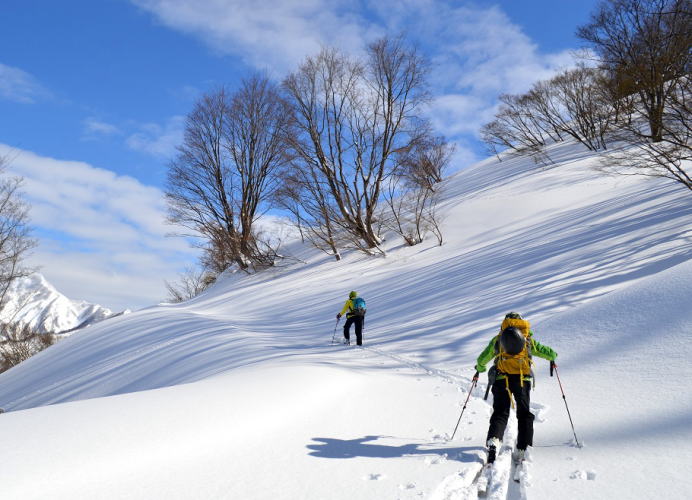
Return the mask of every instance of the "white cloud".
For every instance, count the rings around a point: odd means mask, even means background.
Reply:
[[[165,203],[161,190],[141,183],[135,179],[81,162],[59,160],[16,149],[0,144],[0,156],[6,155],[11,159],[8,172],[24,178],[23,190],[31,208],[30,217],[41,242],[30,263],[42,266],[42,272],[57,288],[70,297],[98,303],[115,310],[127,307],[139,307],[157,302],[166,296],[163,279],[175,280],[177,273],[194,259],[194,253],[183,239],[164,236],[173,229],[165,223]]]
[[[323,44],[356,50],[363,46],[363,41],[382,33],[381,28],[366,20],[358,9],[361,3],[347,0],[266,0],[259,2],[252,0],[130,0],[136,5],[153,14],[165,25],[200,38],[221,53],[235,56],[252,66],[280,76],[292,69],[306,56],[318,52]]]
[[[31,104],[41,97],[49,95],[48,93],[32,75],[18,68],[5,65],[0,62],[0,98],[12,101]]]
[[[390,30],[408,27],[408,32],[419,41],[433,62],[432,83],[437,95],[430,108],[430,116],[437,129],[449,136],[477,136],[480,126],[492,118],[500,93],[523,93],[537,80],[549,78],[560,70],[575,65],[575,59],[571,52],[542,53],[537,45],[498,7],[480,7],[476,4],[466,4],[440,1],[406,2],[380,0],[377,4]]]
[[[436,130],[444,131],[448,135],[452,136],[465,135],[475,135],[482,124],[492,118],[493,109],[487,99],[471,94],[452,94],[436,96],[430,104],[427,114]]]
[[[107,136],[112,135],[116,135],[121,133],[120,129],[116,126],[112,124],[99,120],[93,117],[88,117],[83,121],[84,129],[85,134],[90,137],[101,135]]]
[[[524,92],[536,80],[550,77],[561,69],[575,64],[571,52],[544,53],[498,6],[485,7],[478,3],[447,0],[368,0],[362,2],[315,0],[271,0],[263,2],[248,0],[130,0],[141,8],[151,13],[165,25],[200,38],[219,52],[240,57],[253,67],[264,69],[279,77],[291,70],[305,57],[315,53],[324,45],[335,46],[354,53],[361,53],[368,41],[382,35],[403,33],[417,42],[433,63],[432,83],[437,97],[431,107],[433,121],[438,131],[447,135],[477,135],[479,126],[492,117],[499,94]]]
[[[174,156],[176,151],[176,147],[182,143],[184,132],[185,117],[181,116],[174,116],[162,125],[154,123],[148,123],[139,125],[139,131],[129,136],[126,140],[126,146],[133,150],[146,153],[161,158],[170,158]]]

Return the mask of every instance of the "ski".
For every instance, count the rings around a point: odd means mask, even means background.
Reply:
[[[515,463],[513,453],[515,449],[511,446],[507,445],[498,447],[495,454],[489,451],[486,463],[478,474],[478,478],[476,482],[477,488],[477,496],[484,499],[492,490],[492,496],[496,496],[501,491],[506,491],[506,485],[498,484],[494,484],[495,480],[503,483],[511,478],[517,480],[523,477],[521,470],[522,459],[517,471],[514,467]]]
[[[487,493],[488,487],[492,480],[493,466],[496,459],[497,450],[493,449],[488,450],[485,462],[474,480],[477,486],[477,493],[479,497],[484,497]]]
[[[516,454],[513,454],[512,459],[512,476],[513,480],[517,483],[522,483],[526,481],[528,477],[527,462],[528,458],[525,450],[517,450]]]
[[[521,481],[522,473],[524,464],[524,460],[523,459],[521,460],[513,460],[513,479],[516,483],[520,483]]]
[[[492,479],[493,463],[485,463],[479,472],[476,480],[477,490],[477,495],[480,497],[485,497]]]

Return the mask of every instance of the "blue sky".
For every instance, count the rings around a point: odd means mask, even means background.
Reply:
[[[199,94],[223,83],[233,88],[243,76],[259,70],[279,79],[322,45],[332,45],[357,54],[368,41],[386,34],[408,33],[434,63],[431,79],[435,96],[429,114],[437,130],[457,143],[456,169],[485,156],[477,137],[478,127],[491,117],[499,93],[524,91],[531,83],[573,63],[572,51],[580,46],[573,31],[586,20],[597,1],[504,0],[499,2],[423,0],[282,0],[61,0],[3,0],[0,10],[4,28],[0,31],[0,151],[11,158],[10,171],[26,178],[25,190],[40,243],[31,260],[67,296],[99,303],[114,309],[150,305],[165,297],[163,279],[172,280],[197,255],[181,240],[164,236],[173,229],[163,223],[165,208],[161,194],[167,163],[181,137],[184,118]]]

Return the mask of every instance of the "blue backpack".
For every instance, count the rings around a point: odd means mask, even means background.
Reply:
[[[366,312],[366,304],[365,300],[361,297],[357,297],[354,299],[352,299],[352,306],[353,306],[351,311],[352,315],[359,316],[364,316]]]

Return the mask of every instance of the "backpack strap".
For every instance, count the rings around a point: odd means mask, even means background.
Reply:
[[[532,339],[527,336],[525,341],[529,368],[529,373],[528,375],[532,377],[533,383],[534,388],[535,386],[535,377],[533,377],[533,370],[532,368],[534,364],[531,354]],[[524,378],[523,370],[520,365],[520,379],[521,385],[523,388]]]
[[[516,409],[512,393],[509,387],[509,377],[507,376],[505,376],[506,385],[506,389],[510,400],[511,406],[512,408]]]

